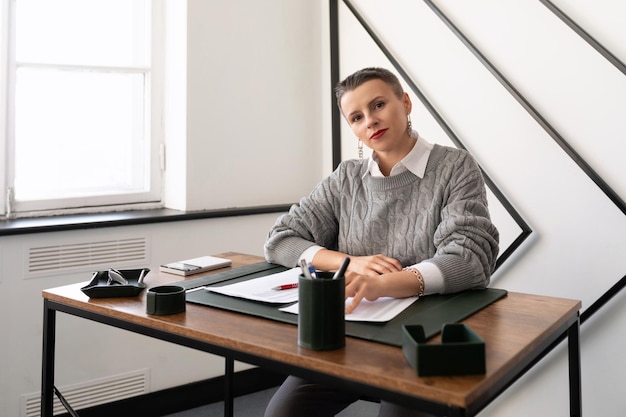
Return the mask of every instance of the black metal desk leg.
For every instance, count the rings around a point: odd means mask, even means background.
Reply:
[[[53,390],[54,383],[55,353],[55,333],[56,311],[50,308],[48,300],[44,298],[43,325],[43,337],[42,360],[41,417],[53,417],[53,399],[54,395]]]
[[[580,321],[578,318],[575,323],[568,329],[568,347],[570,390],[570,416],[575,417],[582,417],[582,409],[581,398],[582,394],[581,385],[581,368],[580,345],[580,335],[579,331],[580,325]]]
[[[234,360],[229,357],[225,357],[225,361],[224,398],[224,417],[233,417],[234,410],[233,403],[234,403],[233,399],[234,395],[233,393],[234,385]]]

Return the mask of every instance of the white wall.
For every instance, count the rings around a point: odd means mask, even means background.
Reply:
[[[491,285],[511,290],[583,300],[583,311],[626,273],[626,216],[572,160],[448,28],[424,2],[398,0],[391,3],[352,1],[360,13],[459,137],[533,230],[532,235],[495,275]],[[624,201],[626,197],[626,179],[624,173],[626,126],[626,76],[601,56],[539,2],[504,2],[493,0],[463,2],[434,2]],[[626,405],[622,392],[626,375],[626,360],[621,352],[626,341],[625,294],[621,294],[582,328],[583,414],[593,416],[614,414]],[[563,346],[480,415],[489,416],[568,415],[568,404],[566,351]],[[626,17],[626,8],[622,3],[606,1],[598,3],[559,1],[559,5],[625,63],[626,55],[622,23]],[[363,66],[393,67],[345,5],[340,1],[340,35],[341,77]],[[431,142],[452,143],[415,96],[412,123]],[[495,220],[504,237],[503,249],[517,231],[502,217]],[[343,148],[346,156],[356,156],[356,143],[347,129],[343,131]],[[491,209],[502,215],[497,201],[490,201]]]
[[[185,36],[177,36],[169,47],[173,55],[185,55],[186,61],[173,63],[168,78],[171,96],[166,98],[168,107],[179,115],[173,125],[167,125],[168,170],[177,172],[177,178],[168,177],[166,201],[168,207],[192,210],[288,203],[295,201],[314,186],[321,179],[322,139],[320,86],[323,72],[322,61],[320,5],[313,2],[302,3],[285,0],[257,2],[246,0],[215,2],[192,0],[187,2]],[[169,14],[169,35],[180,33],[183,5],[174,0],[167,5],[176,14]],[[184,95],[177,87],[183,77],[187,86]],[[182,116],[180,109],[187,109]]]

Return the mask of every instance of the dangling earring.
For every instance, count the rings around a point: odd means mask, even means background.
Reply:
[[[407,114],[407,132],[409,136],[412,136],[412,123],[410,114]]]
[[[358,142],[358,155],[359,159],[363,159],[363,143],[360,139]]]

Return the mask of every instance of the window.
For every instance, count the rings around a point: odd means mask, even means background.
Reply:
[[[102,206],[115,206],[160,201],[160,168],[159,164],[160,122],[159,84],[160,52],[157,33],[160,27],[158,6],[149,0],[15,0],[10,3],[8,21],[11,28],[7,34],[6,121],[6,211],[24,215],[61,210],[65,212],[88,208],[102,210]]]

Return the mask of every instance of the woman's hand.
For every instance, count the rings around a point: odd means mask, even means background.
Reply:
[[[350,256],[350,263],[345,275],[347,279],[354,278],[358,276],[363,276],[376,277],[380,275],[392,272],[396,272],[402,270],[402,266],[399,261],[381,254],[370,256]]]
[[[346,298],[350,297],[354,297],[351,303],[346,308],[346,313],[351,313],[360,303],[364,298],[370,301],[374,301],[380,297],[387,295],[388,290],[385,275],[402,270],[402,266],[399,261],[381,254],[370,256],[351,256],[350,263],[346,272]]]
[[[346,308],[346,313],[351,313],[360,303],[364,299],[374,301],[381,297],[394,297],[399,298],[411,296],[417,294],[419,290],[419,284],[412,272],[403,271],[401,263],[396,259],[380,254],[369,256],[350,256],[350,262],[345,274],[346,284],[346,298],[353,297],[352,301]],[[316,255],[313,260],[314,265],[321,270],[336,270],[347,255],[338,252],[322,249]]]
[[[361,275],[376,276],[387,273],[401,270],[402,266],[399,261],[381,254],[369,256],[354,256],[335,251],[325,249],[321,249],[312,260],[313,265],[319,270],[328,271],[337,271],[347,255],[350,257],[350,262],[346,271],[345,275],[347,279]]]
[[[375,276],[371,275],[357,275],[349,278],[346,274],[346,285],[345,292],[346,298],[354,297],[345,310],[346,314],[353,312],[363,300],[374,301],[381,297],[388,297],[401,298],[415,296],[420,290],[420,284],[412,271],[399,270]]]
[[[367,299],[369,301],[374,301],[385,295],[385,280],[380,276],[358,275],[351,279],[346,278],[346,283],[345,292],[346,298],[353,297],[352,301],[346,308],[345,313],[348,314],[355,310],[363,299]]]

